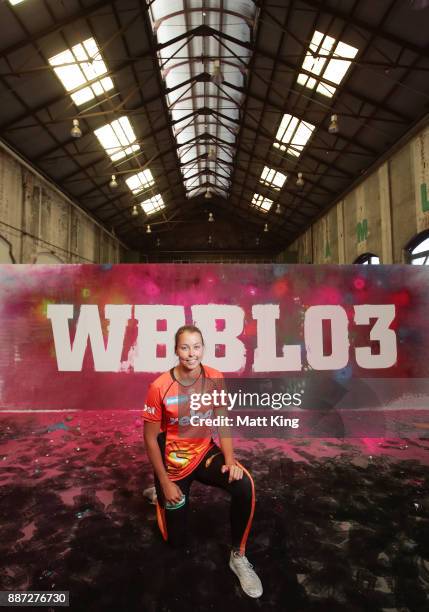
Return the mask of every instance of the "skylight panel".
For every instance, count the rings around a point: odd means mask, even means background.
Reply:
[[[298,83],[308,88],[312,89],[316,88],[317,92],[328,97],[332,97],[336,91],[335,87],[324,82],[323,78],[339,85],[349,69],[351,62],[346,59],[336,59],[337,57],[354,59],[358,52],[357,48],[335,39],[320,32],[316,31],[315,32],[302,66],[305,70],[314,74],[317,78],[313,78],[306,74],[300,73],[297,80]],[[331,55],[331,57],[325,57]]]
[[[131,154],[136,151],[140,150],[140,146],[136,142],[136,136],[128,118],[125,116],[96,130],[95,134],[103,147],[113,161],[117,161]]]
[[[153,176],[150,170],[146,169],[126,179],[126,183],[134,195],[138,194],[144,190],[154,185],[155,183]]]
[[[279,172],[274,169],[268,167],[264,167],[263,171],[260,178],[261,183],[268,186],[277,191],[279,191],[283,186],[287,179],[287,175]]]
[[[252,206],[265,213],[266,213],[270,210],[273,203],[273,201],[261,195],[262,194],[255,193],[252,200],[251,206]]]
[[[12,5],[16,5],[21,3],[25,0],[9,0],[9,1]]]
[[[162,198],[161,193],[154,196],[142,202],[141,201],[141,206],[144,211],[147,215],[153,214],[165,208],[165,205]]]
[[[307,122],[305,122],[289,114],[285,114],[282,120],[276,135],[276,142],[273,143],[273,146],[295,157],[299,157],[302,151],[310,138],[315,126]]]
[[[113,80],[109,77],[101,77],[107,73],[107,68],[103,60],[97,44],[93,37],[86,40],[50,58],[49,62],[65,88],[67,92],[74,91],[70,96],[77,105],[81,105],[91,100],[97,96],[101,96],[114,87]],[[92,83],[86,87],[83,86],[90,82]]]

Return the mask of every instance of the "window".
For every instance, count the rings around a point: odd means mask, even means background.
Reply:
[[[145,213],[148,215],[158,212],[166,207],[164,203],[161,195],[158,194],[142,202],[141,201],[141,206]]]
[[[136,142],[136,137],[132,127],[127,117],[122,117],[109,124],[102,127],[94,132],[103,147],[113,161],[117,161],[139,150],[140,146]]]
[[[147,169],[126,179],[126,183],[134,195],[136,195],[155,184],[151,171]]]
[[[12,5],[16,5],[23,2],[25,0],[9,0]]]
[[[314,125],[303,121],[289,114],[285,114],[278,129],[276,136],[276,142],[273,143],[273,146],[295,157],[299,157],[308,141],[315,127]]]
[[[260,180],[261,183],[270,187],[277,191],[282,188],[287,179],[287,175],[283,174],[280,172],[268,167],[264,167]]]
[[[410,263],[413,265],[429,265],[429,231],[426,230],[413,239],[409,244],[407,248],[409,255]]]
[[[97,96],[101,96],[114,87],[113,80],[109,77],[100,78],[108,72],[97,44],[93,38],[90,38],[60,53],[49,59],[49,62],[64,86],[67,92],[73,91],[70,96],[77,105],[81,105],[91,100]],[[90,82],[92,83],[85,87],[84,85]]]
[[[325,96],[330,97],[334,95],[336,88],[323,82],[323,78],[339,85],[350,67],[351,63],[348,59],[336,59],[337,57],[354,59],[358,51],[358,49],[324,34],[320,32],[315,31],[307,53],[303,63],[302,68],[318,77],[313,78],[306,74],[300,73],[296,82],[306,87],[312,89],[316,88],[317,92]]]
[[[252,200],[251,206],[252,206],[265,213],[266,213],[270,210],[273,203],[273,201],[269,199],[266,198],[260,194],[255,193]]]
[[[375,265],[380,264],[380,258],[377,256],[371,253],[366,253],[361,255],[352,263],[356,264],[371,265],[369,264]]]

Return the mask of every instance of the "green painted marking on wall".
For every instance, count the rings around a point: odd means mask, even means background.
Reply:
[[[330,258],[331,256],[331,251],[330,247],[329,242],[327,242],[325,248],[325,258]]]
[[[423,212],[428,212],[429,210],[429,202],[428,197],[427,184],[423,182],[420,186],[421,198],[421,207]]]
[[[368,223],[367,219],[363,219],[362,222],[358,222],[356,228],[357,237],[357,241],[358,243],[363,241],[367,239],[368,237]]]

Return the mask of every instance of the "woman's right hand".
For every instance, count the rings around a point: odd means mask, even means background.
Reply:
[[[173,504],[179,503],[183,497],[183,493],[177,484],[169,480],[166,480],[162,485],[162,489],[164,497],[166,502]]]

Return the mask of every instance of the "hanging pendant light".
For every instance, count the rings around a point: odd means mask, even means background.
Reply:
[[[137,205],[133,205],[132,211],[131,212],[131,216],[135,217],[139,215],[139,213]]]
[[[72,137],[77,139],[82,137],[82,133],[78,119],[73,119],[73,126],[71,129],[70,133]]]
[[[330,124],[328,128],[329,133],[333,134],[337,134],[339,132],[338,115],[336,114],[332,114]]]
[[[221,70],[220,64],[220,60],[215,60],[214,63],[213,71],[211,75],[211,81],[217,85],[221,85],[223,81],[223,76]]]
[[[152,233],[151,226],[148,224],[146,227],[146,234],[150,234]]]
[[[116,179],[116,175],[114,174],[111,175],[111,180],[109,184],[109,186],[111,189],[115,189],[118,187],[118,183]]]
[[[277,203],[276,209],[275,212],[276,214],[280,215],[282,211],[280,204],[281,203]]]
[[[268,225],[269,224],[265,223],[264,230],[264,231],[266,234],[269,230]]]
[[[304,186],[305,182],[303,178],[303,174],[302,172],[298,172],[298,177],[296,183],[296,185],[300,188],[302,188]]]
[[[211,161],[216,160],[216,150],[214,147],[210,147],[207,156],[207,160]]]
[[[214,222],[214,217],[212,212],[210,212],[208,218],[208,222]]]
[[[206,199],[210,199],[212,198],[212,194],[210,188],[211,187],[208,187],[205,193],[205,197]]]

